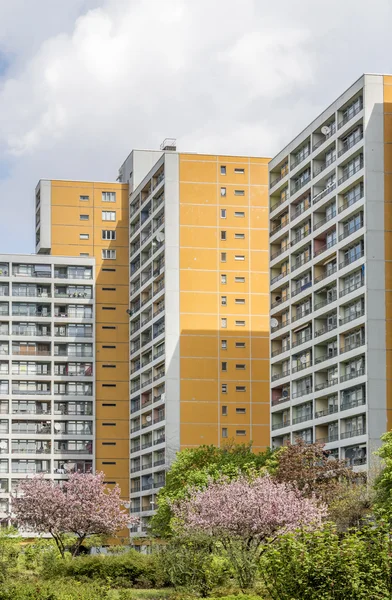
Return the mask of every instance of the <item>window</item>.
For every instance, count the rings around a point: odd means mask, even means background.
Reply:
[[[245,234],[243,233],[235,233],[235,239],[245,239]]]
[[[102,426],[116,426],[116,423],[102,423]]]
[[[89,257],[89,253],[80,253],[80,256],[83,257]]]
[[[102,310],[116,310],[116,307],[102,307]]]
[[[228,409],[227,405],[222,405],[222,416],[227,416],[228,414]]]
[[[227,237],[227,232],[225,231],[221,231],[220,234],[220,238],[222,241],[226,241]]]
[[[245,169],[243,168],[235,168],[234,171],[236,174],[243,174],[245,173]]]
[[[88,240],[89,238],[89,234],[83,233],[82,232],[79,236],[81,240]]]
[[[227,306],[227,296],[221,296],[221,305],[223,306]]]
[[[236,326],[245,326],[245,321],[243,320],[236,320],[235,323]]]
[[[246,365],[244,364],[236,364],[236,369],[239,370],[244,370],[246,369]]]
[[[221,327],[223,328],[227,328],[227,319],[225,318],[221,318]]]
[[[116,259],[116,250],[108,249],[102,249],[102,259]]]
[[[246,431],[244,430],[236,430],[236,435],[239,436],[244,436],[246,435]]]
[[[89,215],[87,214],[80,214],[80,220],[87,221],[89,220]]]
[[[245,277],[235,277],[235,282],[238,283],[245,283]]]
[[[227,284],[227,275],[225,274],[221,274],[221,284]]]
[[[220,195],[223,197],[227,196],[226,195],[226,187],[221,187],[220,190]]]
[[[221,340],[221,349],[226,350],[227,348],[227,340]]]
[[[89,196],[87,195],[80,195],[79,199],[81,200],[79,201],[89,201]]]
[[[235,345],[236,348],[244,348],[246,347],[245,342],[236,342]]]
[[[244,261],[245,259],[245,255],[235,255],[235,260],[238,261]]]
[[[116,291],[116,288],[112,288],[104,287],[101,289],[104,291]]]
[[[226,166],[222,165],[221,164],[220,171],[221,175],[226,175]]]
[[[226,262],[227,255],[226,252],[221,252],[221,262]]]
[[[221,370],[223,371],[227,371],[227,362],[222,362],[221,365]]]
[[[236,413],[239,414],[246,414],[246,408],[236,408]]]
[[[235,190],[234,193],[235,196],[243,196],[245,195],[245,191],[243,190]]]
[[[116,405],[116,403],[103,403],[102,406],[109,407],[115,407]]]
[[[227,214],[227,213],[226,209],[221,209],[221,218],[226,218]]]
[[[116,231],[114,230],[102,230],[102,239],[105,240],[116,240]]]
[[[116,193],[114,192],[102,192],[102,202],[115,202],[116,200]]]
[[[245,304],[245,299],[243,298],[236,298],[235,300],[235,304],[243,304],[241,305]]]
[[[102,271],[107,272],[116,272],[116,269],[114,268],[102,268]]]
[[[109,446],[115,446],[116,444],[116,442],[102,442],[102,445]]]
[[[228,436],[228,429],[226,428],[222,428],[222,438],[227,438]]]
[[[241,386],[236,386],[236,392],[246,392],[246,386],[245,386],[239,385]]]
[[[227,384],[221,384],[221,392],[223,393],[227,393]]]
[[[117,328],[114,326],[102,326],[102,329],[110,330],[114,330]]]
[[[102,365],[102,368],[116,368],[116,365]]]
[[[105,221],[115,221],[116,219],[116,212],[114,211],[102,211],[102,220]]]
[[[237,217],[241,218],[245,217],[245,212],[243,211],[235,211],[234,214],[235,217]]]

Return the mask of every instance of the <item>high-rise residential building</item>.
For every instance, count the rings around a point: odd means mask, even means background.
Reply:
[[[9,498],[21,478],[38,473],[57,480],[63,479],[70,473],[76,471],[86,472],[92,469],[94,461],[95,369],[95,330],[94,323],[95,283],[94,260],[90,258],[79,258],[30,255],[0,255],[0,522],[7,522],[10,507]]]
[[[203,444],[220,445],[229,439],[239,443],[252,441],[255,451],[263,450],[269,443],[269,400],[268,211],[268,159],[179,153],[172,142],[161,151],[133,151],[121,167],[119,179],[130,186],[130,400],[131,512],[141,516],[141,523],[133,529],[134,536],[142,535],[155,508],[156,495],[165,482],[165,472],[178,450]]]
[[[105,472],[107,482],[120,484],[123,498],[129,499],[129,316],[126,312],[129,306],[129,227],[128,218],[129,204],[127,184],[74,181],[41,180],[36,189],[36,250],[39,255],[64,256],[91,257],[95,265],[95,345],[94,349],[95,389],[94,415],[95,419],[95,470]]]
[[[276,447],[299,437],[308,442],[323,441],[333,455],[346,459],[353,467],[364,468],[369,462],[373,449],[380,444],[380,436],[392,426],[392,109],[392,76],[364,75],[280,152],[270,163],[270,277],[271,309],[271,405],[272,446]]]

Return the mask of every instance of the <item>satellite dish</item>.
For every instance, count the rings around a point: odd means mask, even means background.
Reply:
[[[328,126],[323,126],[321,129],[321,133],[322,133],[326,136],[330,134],[331,130],[332,129]]]
[[[1,441],[0,444],[0,449],[6,449],[8,446],[7,442],[5,441]]]
[[[55,431],[60,431],[61,429],[61,425],[59,423],[55,423],[54,426]]]
[[[307,358],[306,355],[302,355],[300,358],[300,360],[301,364],[305,364],[307,362]]]
[[[151,422],[152,418],[149,414],[146,418],[147,423],[148,422]]]
[[[270,322],[272,328],[276,328],[279,324],[278,320],[276,318],[272,318]]]
[[[276,297],[275,295],[275,300],[276,302],[280,302],[282,298],[280,297],[282,296],[277,295]]]
[[[155,238],[158,243],[160,243],[164,241],[165,237],[164,233],[163,232],[159,232],[156,236],[156,238]]]
[[[283,389],[282,392],[282,397],[287,397],[288,395],[288,391],[287,389]]]

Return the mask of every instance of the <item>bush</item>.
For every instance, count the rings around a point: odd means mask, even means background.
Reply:
[[[0,600],[110,600],[107,591],[98,584],[80,584],[79,582],[66,580],[67,581],[41,582],[33,583],[17,582],[0,587]]]
[[[145,587],[163,587],[166,582],[157,554],[145,555],[129,549],[125,554],[115,555],[105,555],[81,556],[69,561],[65,560],[47,561],[44,566],[43,575],[47,579],[63,577],[69,577],[81,581],[105,581],[116,587],[130,587],[134,586]]]

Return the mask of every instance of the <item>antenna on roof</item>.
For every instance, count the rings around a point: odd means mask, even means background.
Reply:
[[[160,150],[163,151],[176,151],[177,147],[176,139],[172,138],[166,138],[162,143],[160,146]]]

